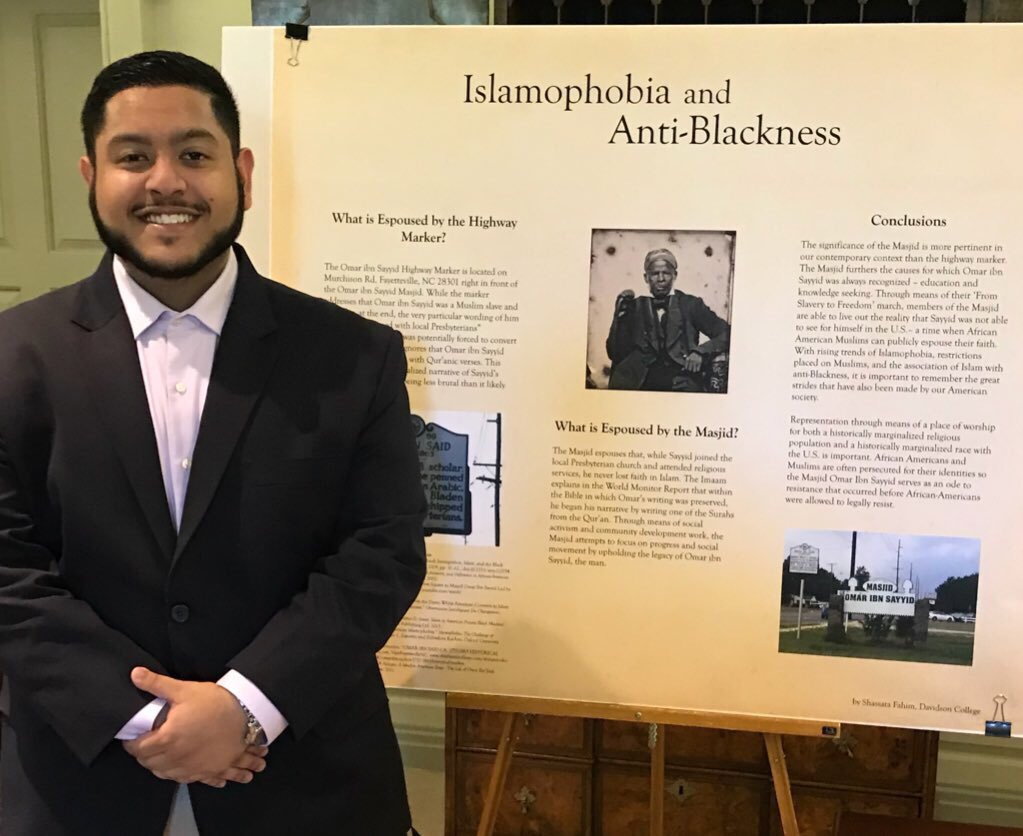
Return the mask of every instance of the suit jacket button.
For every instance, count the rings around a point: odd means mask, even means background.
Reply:
[[[188,606],[184,604],[177,604],[172,607],[170,613],[172,620],[180,624],[186,623],[189,619],[190,615],[190,610]]]

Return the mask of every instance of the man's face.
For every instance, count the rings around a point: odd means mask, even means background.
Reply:
[[[90,206],[100,238],[112,251],[149,276],[168,279],[192,277],[224,253],[240,232],[244,210],[251,205],[252,154],[244,148],[234,160],[229,139],[214,116],[208,94],[185,86],[133,87],[115,94],[106,104],[104,124],[96,139],[95,163],[83,156],[79,167],[90,188]]]
[[[667,298],[670,294],[677,275],[675,270],[670,263],[662,259],[654,259],[645,271],[645,279],[654,298],[661,299]]]

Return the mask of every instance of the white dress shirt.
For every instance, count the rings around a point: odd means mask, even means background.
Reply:
[[[114,279],[135,339],[156,441],[167,499],[175,529],[179,529],[192,465],[192,457],[208,389],[216,347],[232,300],[238,272],[237,260],[232,249],[225,269],[211,287],[187,310],[180,312],[169,309],[130,278],[121,259],[115,256],[113,262]],[[261,724],[270,744],[287,726],[287,721],[258,687],[237,671],[231,669],[217,682],[248,708]],[[116,735],[117,739],[131,740],[150,730],[165,701],[157,697],[129,720]]]

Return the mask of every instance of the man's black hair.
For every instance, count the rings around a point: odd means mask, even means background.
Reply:
[[[90,160],[95,161],[95,141],[104,124],[106,103],[114,96],[124,90],[139,87],[186,86],[210,95],[213,115],[230,140],[233,157],[237,157],[240,149],[240,133],[238,109],[231,90],[217,69],[193,57],[178,52],[166,51],[150,51],[135,54],[111,63],[98,74],[84,103],[81,116],[81,124],[86,151]]]

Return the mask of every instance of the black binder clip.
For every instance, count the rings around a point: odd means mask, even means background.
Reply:
[[[1004,706],[1008,698],[1000,694],[994,697],[995,709],[993,719],[985,723],[985,735],[999,737],[1011,737],[1011,722],[1007,721],[1005,717]]]
[[[287,63],[288,67],[298,67],[299,63],[299,51],[302,47],[302,43],[309,40],[309,27],[304,24],[284,24],[284,36],[292,46],[292,53],[287,59]]]
[[[304,23],[285,23],[285,36],[290,44],[290,56],[287,61],[288,65],[293,67],[299,65],[298,55],[302,42],[308,41],[309,35],[309,26]],[[308,19],[308,10],[302,19]]]

